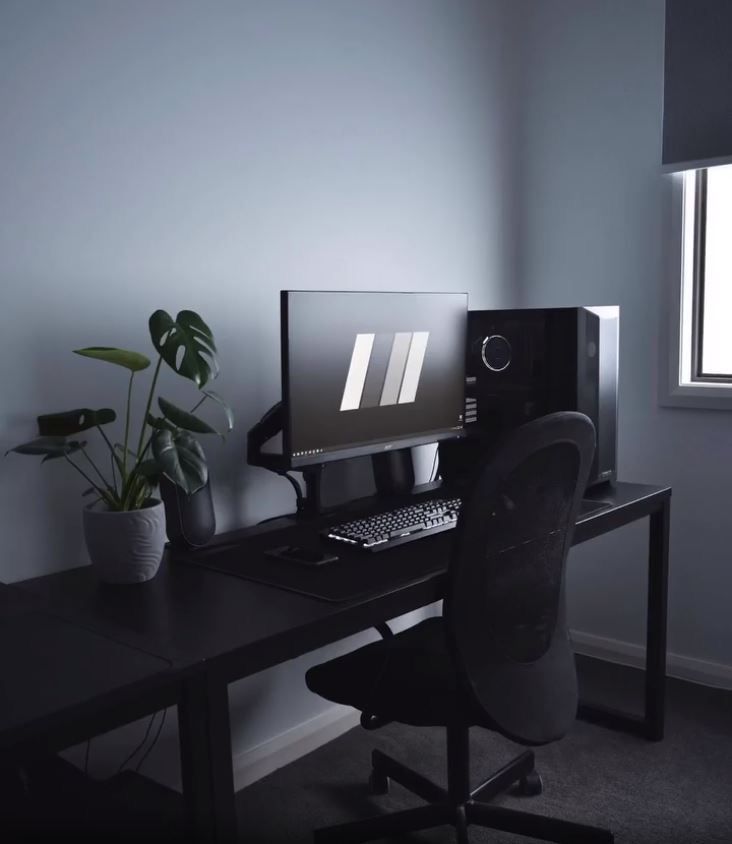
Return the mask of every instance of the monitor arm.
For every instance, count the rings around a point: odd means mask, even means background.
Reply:
[[[250,465],[256,465],[274,469],[274,462],[282,462],[282,455],[269,454],[262,451],[263,446],[271,439],[283,430],[283,416],[282,401],[273,405],[249,431],[247,435],[247,460]]]
[[[249,431],[247,437],[247,459],[249,464],[264,467],[288,479],[296,491],[298,517],[310,517],[321,513],[321,494],[322,464],[301,468],[305,492],[289,473],[290,467],[285,454],[263,451],[265,444],[283,430],[283,402],[276,402]],[[371,460],[377,494],[384,497],[411,492],[415,482],[411,449],[406,448],[372,455]]]
[[[260,466],[288,479],[295,490],[297,501],[297,518],[308,518],[321,513],[321,487],[322,465],[317,465],[302,469],[305,492],[303,493],[301,486],[288,472],[290,467],[286,458],[282,453],[266,452],[262,449],[266,443],[283,430],[283,408],[281,401],[273,405],[249,431],[247,437],[247,460],[250,465]]]

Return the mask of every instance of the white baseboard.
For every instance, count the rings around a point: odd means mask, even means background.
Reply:
[[[633,667],[643,668],[645,664],[645,646],[579,631],[571,630],[570,637],[577,653]],[[704,685],[725,689],[732,690],[732,666],[668,652],[667,657],[667,675],[673,677]]]
[[[312,751],[334,739],[359,723],[360,713],[349,707],[335,705],[316,716],[235,756],[233,760],[235,790],[239,790]]]

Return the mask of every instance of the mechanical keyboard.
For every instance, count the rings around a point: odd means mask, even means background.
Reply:
[[[456,497],[429,500],[332,526],[321,531],[321,535],[328,539],[373,552],[387,549],[408,542],[454,528],[456,524],[462,500]]]

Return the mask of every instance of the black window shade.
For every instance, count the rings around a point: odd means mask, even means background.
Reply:
[[[732,0],[666,0],[666,13],[663,136],[662,164],[668,171],[690,169],[732,162]]]

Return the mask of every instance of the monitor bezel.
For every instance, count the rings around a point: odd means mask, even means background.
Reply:
[[[290,442],[291,412],[289,397],[289,319],[288,298],[290,294],[368,294],[372,295],[397,293],[411,295],[465,295],[466,299],[465,339],[463,343],[467,344],[467,330],[468,294],[463,291],[402,291],[360,290],[356,291],[338,290],[305,290],[289,289],[280,291],[280,331],[281,375],[283,421],[282,434],[283,457],[291,469],[305,468],[356,457],[387,453],[391,451],[453,439],[459,439],[467,436],[464,418],[462,428],[451,427],[418,432],[408,436],[389,439],[379,439],[349,444],[313,455],[303,455],[293,456]],[[463,408],[465,403],[465,376],[462,380],[463,400]]]

